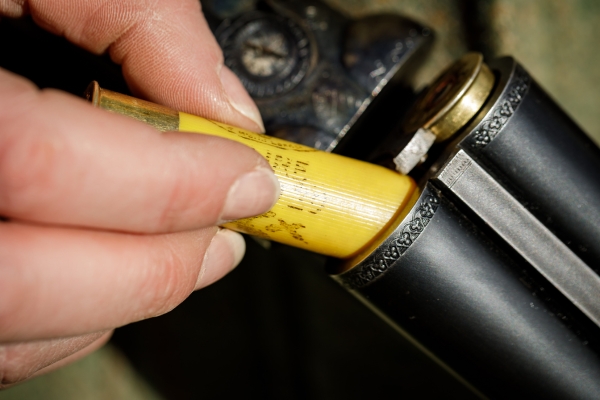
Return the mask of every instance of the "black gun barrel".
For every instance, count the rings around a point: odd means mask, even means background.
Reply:
[[[518,396],[551,399],[591,399],[600,397],[600,278],[597,273],[600,260],[600,188],[600,151],[555,103],[543,91],[513,58],[503,58],[488,64],[496,76],[496,86],[482,109],[433,164],[420,199],[397,229],[372,252],[353,268],[333,277],[384,316],[391,324],[430,351],[443,364],[470,383],[478,391],[489,398],[514,398]]]

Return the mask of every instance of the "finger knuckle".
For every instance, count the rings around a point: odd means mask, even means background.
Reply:
[[[50,189],[56,186],[56,172],[60,164],[60,160],[64,155],[60,144],[42,137],[35,138],[30,135],[11,135],[0,140],[0,200],[0,207],[16,211],[25,211],[34,205],[31,200],[52,192]]]
[[[29,299],[26,294],[27,290],[14,279],[0,280],[0,340],[4,340],[12,338],[19,325],[26,317],[31,310],[29,306]],[[0,361],[2,360],[0,354]]]
[[[158,220],[158,225],[157,230],[164,231],[170,231],[178,222],[191,203],[193,196],[190,183],[185,174],[175,174],[169,183],[169,187],[166,191],[165,196],[165,202]]]
[[[143,317],[148,318],[164,314],[170,311],[186,299],[192,291],[195,282],[190,273],[191,267],[190,262],[180,255],[177,250],[168,246],[168,248],[164,249],[159,256],[160,260],[155,263],[154,272],[148,279],[142,290],[146,291],[147,300],[145,307],[146,310]]]

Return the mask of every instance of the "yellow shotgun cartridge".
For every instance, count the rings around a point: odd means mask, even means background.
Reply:
[[[411,178],[380,166],[334,154],[269,136],[251,132],[225,124],[174,110],[142,100],[100,88],[97,82],[93,82],[86,92],[86,97],[97,107],[132,117],[149,124],[161,131],[179,131],[214,135],[242,143],[254,149],[268,161],[280,183],[281,193],[279,200],[269,212],[253,217],[238,220],[224,224],[226,228],[338,258],[349,258],[359,253],[401,220],[417,197],[416,185]]]

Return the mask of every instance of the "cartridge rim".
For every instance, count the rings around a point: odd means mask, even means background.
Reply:
[[[442,72],[428,88],[424,90],[409,113],[404,126],[405,132],[414,132],[421,128],[427,129],[436,135],[436,142],[441,142],[451,137],[469,122],[485,103],[494,86],[495,78],[488,66],[483,61],[483,56],[479,53],[471,52],[462,57]]]

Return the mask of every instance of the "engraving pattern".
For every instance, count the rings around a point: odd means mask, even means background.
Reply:
[[[391,266],[396,261],[403,255],[414,242],[420,234],[429,223],[438,207],[440,202],[439,198],[432,194],[428,194],[421,202],[415,210],[411,219],[398,229],[393,240],[377,249],[374,255],[371,256],[360,265],[341,275],[338,278],[343,285],[349,289],[358,289],[365,286],[386,272]]]
[[[472,160],[465,152],[461,150],[454,157],[444,169],[439,173],[438,179],[445,184],[448,188],[452,188],[452,187],[469,167],[471,166]]]
[[[529,89],[530,81],[529,75],[518,64],[515,70],[514,81],[509,89],[499,101],[492,111],[492,115],[482,122],[473,135],[474,141],[470,144],[474,148],[483,148],[493,140],[506,124],[521,102],[523,97]]]

